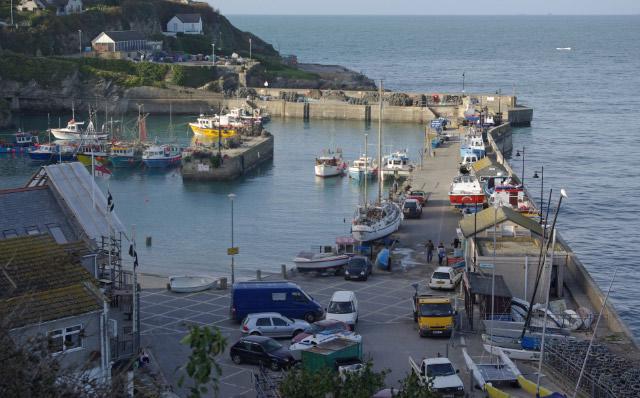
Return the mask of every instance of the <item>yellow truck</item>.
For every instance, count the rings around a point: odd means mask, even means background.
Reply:
[[[422,294],[418,294],[418,290],[416,285],[414,285],[416,291],[413,297],[412,301],[414,321],[418,323],[420,337],[431,336],[450,336],[454,328],[456,313],[453,308],[451,299],[447,297],[439,297],[431,295]]]

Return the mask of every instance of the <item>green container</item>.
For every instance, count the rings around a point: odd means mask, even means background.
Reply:
[[[336,369],[336,361],[356,358],[362,360],[362,347],[361,343],[342,338],[338,338],[333,340],[319,344],[312,348],[301,352],[301,356],[303,368],[310,371],[317,371],[324,368]]]

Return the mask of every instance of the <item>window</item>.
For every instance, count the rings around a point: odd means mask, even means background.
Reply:
[[[287,322],[280,318],[271,318],[272,321],[274,326],[288,326]]]
[[[264,349],[258,344],[255,343],[251,344],[251,351],[258,353],[263,353],[264,351]]]
[[[56,353],[65,352],[82,348],[82,338],[81,333],[82,329],[82,325],[77,325],[67,328],[54,330],[49,332],[49,352]]]
[[[270,318],[258,318],[256,322],[256,326],[271,326]]]
[[[58,224],[48,224],[47,227],[50,233],[54,239],[58,244],[63,244],[68,242],[61,228]]]
[[[4,230],[3,233],[4,238],[8,239],[11,238],[18,237],[18,235],[15,229],[7,229],[9,230]]]
[[[39,230],[38,226],[30,226],[25,228],[27,235],[36,235],[40,234],[40,230]]]
[[[286,293],[272,293],[272,301],[286,301]]]
[[[301,292],[297,291],[298,292],[292,292],[291,295],[294,301],[303,302],[308,302],[308,300],[306,296]]]

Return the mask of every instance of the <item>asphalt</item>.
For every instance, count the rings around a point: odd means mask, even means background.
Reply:
[[[414,188],[426,190],[430,195],[420,219],[405,220],[396,236],[401,244],[394,255],[392,272],[376,270],[369,280],[363,282],[347,281],[337,276],[295,276],[291,279],[323,305],[327,305],[333,292],[337,290],[353,290],[359,301],[359,322],[356,331],[362,335],[365,357],[373,359],[375,369],[390,369],[387,379],[388,386],[395,386],[409,371],[408,356],[418,360],[440,354],[448,356],[460,373],[469,396],[482,396],[481,391],[471,388],[471,375],[466,369],[460,348],[466,346],[471,355],[483,355],[479,334],[456,332],[452,338],[421,338],[413,321],[410,301],[414,291],[412,285],[417,282],[422,293],[430,291],[425,282],[438,263],[427,264],[424,243],[430,238],[436,245],[442,241],[448,248],[455,237],[460,214],[449,206],[447,193],[450,182],[457,173],[459,155],[458,142],[451,142],[437,149],[434,158],[427,155],[408,183]],[[214,290],[190,294],[177,294],[161,289],[145,289],[141,294],[141,318],[142,342],[151,352],[164,377],[178,395],[184,396],[186,390],[177,387],[177,380],[182,371],[177,368],[187,361],[189,349],[179,343],[191,324],[214,326],[220,329],[231,345],[240,337],[240,325],[229,320],[229,291]],[[222,369],[219,397],[255,397],[252,373],[258,369],[250,365],[236,365],[231,362],[227,351],[218,359]],[[459,299],[458,309],[464,308]],[[458,293],[433,293],[454,295]],[[521,368],[526,375],[527,369]]]

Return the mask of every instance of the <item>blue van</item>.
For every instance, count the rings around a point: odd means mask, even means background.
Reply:
[[[238,282],[233,285],[231,295],[231,318],[237,321],[242,321],[248,314],[264,312],[277,312],[285,316],[293,318],[303,319],[310,323],[322,318],[323,312],[322,306],[301,289],[297,284],[290,282]]]

